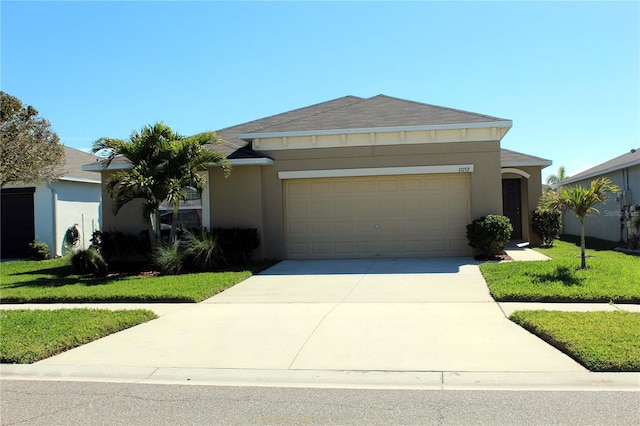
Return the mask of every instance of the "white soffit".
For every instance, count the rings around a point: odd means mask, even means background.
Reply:
[[[249,140],[261,138],[299,137],[349,134],[376,133],[401,132],[436,130],[474,129],[485,128],[512,128],[512,120],[497,121],[472,123],[408,126],[363,128],[345,129],[333,129],[319,130],[297,131],[271,132],[266,132],[244,133],[239,135],[240,139]]]
[[[280,180],[289,179],[328,178],[337,177],[387,176],[394,175],[431,174],[460,173],[472,173],[474,169],[474,164],[462,164],[460,165],[415,166],[401,167],[371,168],[345,169],[309,170],[297,171],[283,171],[277,173]]]
[[[552,165],[552,161],[548,160],[544,160],[540,160],[524,161],[509,161],[501,163],[501,167],[522,167],[535,166],[539,166],[544,168]]]

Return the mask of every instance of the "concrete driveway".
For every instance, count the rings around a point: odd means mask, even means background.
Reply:
[[[468,258],[447,258],[443,259],[383,259],[304,261],[284,261],[265,271],[206,301],[169,312],[158,319],[42,361],[38,364],[65,365],[284,370],[436,371],[519,372],[582,372],[587,371],[568,357],[506,319],[499,306],[492,300],[475,260]]]

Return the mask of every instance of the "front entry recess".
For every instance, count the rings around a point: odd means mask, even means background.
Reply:
[[[521,200],[521,179],[503,179],[502,182],[503,208],[503,215],[508,217],[513,227],[511,239],[522,239],[522,223]]]

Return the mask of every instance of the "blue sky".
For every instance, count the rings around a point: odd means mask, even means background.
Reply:
[[[551,159],[555,164],[543,172],[543,177],[564,164],[571,175],[640,146],[640,7],[638,2],[185,2],[1,2],[1,89],[36,107],[68,146],[85,149],[101,136],[125,138],[135,129],[162,120],[184,135],[213,130],[347,95],[366,97],[382,94],[514,120],[513,127],[502,141],[502,147]]]

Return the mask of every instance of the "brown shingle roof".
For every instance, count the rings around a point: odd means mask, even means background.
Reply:
[[[354,98],[358,100],[336,108],[329,109],[320,113],[290,120],[251,131],[243,131],[244,134],[257,132],[264,133],[294,132],[324,130],[385,128],[460,124],[497,122],[506,120],[490,116],[390,97],[385,95],[379,95],[368,99]]]
[[[626,153],[600,164],[580,173],[570,177],[562,182],[561,185],[564,185],[587,179],[593,178],[599,175],[633,166],[640,165],[640,148],[636,149],[633,149]]]
[[[295,131],[374,128],[464,124],[471,123],[486,123],[508,121],[501,118],[390,97],[385,95],[379,95],[369,98],[362,98],[354,96],[347,96],[225,128],[215,132],[223,139],[220,145],[206,145],[212,149],[222,153],[230,159],[265,158],[265,154],[252,150],[248,141],[240,139],[239,135],[263,132],[271,133]],[[115,165],[127,162],[122,158],[115,158],[111,163]]]
[[[296,120],[311,117],[361,101],[362,98],[351,96],[346,96],[329,101],[275,115],[222,129],[216,132],[222,139],[222,146],[209,145],[214,149],[223,153],[229,158],[245,158],[264,157],[264,155],[248,149],[237,151],[247,146],[248,142],[240,139],[239,134],[248,133],[259,131],[272,126],[282,125]]]
[[[546,167],[552,164],[551,160],[546,159],[518,152],[502,148],[501,149],[501,166],[504,167],[529,166],[542,166]]]
[[[65,164],[63,168],[64,175],[63,173],[62,179],[67,180],[88,180],[99,183],[100,181],[99,176],[92,172],[82,170],[82,165],[92,164],[96,163],[99,159],[98,157],[88,153],[70,147],[64,146],[65,156]]]

